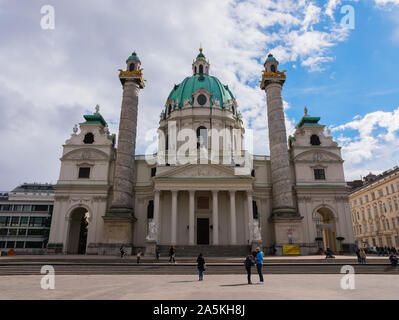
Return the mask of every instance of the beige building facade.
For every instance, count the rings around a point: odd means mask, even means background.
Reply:
[[[280,256],[286,248],[296,246],[299,254],[311,254],[328,247],[336,251],[347,250],[354,244],[349,207],[348,189],[345,181],[340,147],[319,122],[320,118],[305,114],[298,124],[294,135],[287,140],[281,90],[286,79],[285,72],[278,71],[278,61],[270,54],[266,60],[260,87],[266,93],[265,121],[269,121],[270,156],[249,154],[243,142],[245,131],[237,101],[227,85],[222,84],[216,77],[210,75],[210,65],[201,50],[192,65],[192,74],[173,87],[161,112],[158,127],[158,147],[156,155],[134,155],[140,89],[145,88],[140,60],[135,53],[126,60],[126,70],[120,70],[119,76],[124,91],[117,147],[115,135],[110,134],[106,122],[97,109],[93,115],[84,115],[86,121],[75,127],[72,135],[64,145],[59,179],[57,183],[49,246],[54,252],[74,253],[85,244],[87,254],[116,254],[122,245],[130,252],[141,250],[153,255],[157,249],[165,253],[172,244],[180,255],[193,255],[201,251],[208,255],[243,255],[257,246],[262,246],[266,254],[275,251]],[[87,238],[81,237],[82,227],[87,223]]]
[[[399,247],[399,168],[396,167],[377,176],[370,174],[365,178],[363,186],[359,187],[352,191],[350,195],[351,215],[353,230],[356,242],[359,247]]]

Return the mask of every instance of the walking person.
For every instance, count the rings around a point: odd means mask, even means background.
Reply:
[[[197,258],[197,267],[199,274],[199,281],[202,281],[203,279],[203,272],[206,270],[205,265],[205,261],[201,252]]]
[[[361,262],[360,251],[358,247],[355,252],[358,260],[359,265]]]
[[[137,256],[137,264],[140,264],[140,261],[142,253],[141,251],[138,251],[136,258]]]
[[[169,262],[170,262],[174,261],[172,262],[175,263],[175,250],[173,244],[170,248],[169,252],[169,256],[170,256]]]
[[[361,260],[361,264],[366,264],[366,254],[364,250],[362,249],[361,248],[359,253]]]
[[[248,284],[252,284],[251,279],[251,269],[254,264],[255,264],[253,258],[254,260],[254,258],[251,252],[247,255],[245,262],[245,267],[247,272]]]
[[[158,246],[156,249],[156,261],[159,262],[160,254]]]
[[[330,258],[335,258],[332,253],[331,249],[329,248],[328,247],[326,251],[326,255],[325,259]]]
[[[120,250],[120,257],[123,258],[126,254],[126,253],[124,249],[123,245],[121,245]]]
[[[255,263],[257,268],[257,271],[259,275],[259,280],[258,284],[263,284],[264,282],[262,271],[263,261],[263,253],[258,246],[256,249],[256,259]]]

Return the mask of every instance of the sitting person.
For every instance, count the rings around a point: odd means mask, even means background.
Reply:
[[[389,260],[392,266],[397,266],[398,264],[398,257],[393,253],[395,252],[391,252],[390,257],[389,255]]]

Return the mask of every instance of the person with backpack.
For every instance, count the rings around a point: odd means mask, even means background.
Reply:
[[[247,255],[245,262],[245,267],[247,272],[248,284],[252,284],[251,279],[251,267],[255,264],[254,262],[254,258],[251,252]]]
[[[197,267],[199,274],[199,281],[202,281],[203,279],[203,272],[206,270],[205,265],[205,261],[201,252],[197,258]]]
[[[126,251],[124,249],[123,244],[120,248],[120,257],[122,258],[126,255]]]

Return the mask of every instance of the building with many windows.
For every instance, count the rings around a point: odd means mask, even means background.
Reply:
[[[25,183],[9,192],[4,192],[0,193],[0,252],[6,252],[13,248],[18,253],[43,253],[47,244],[49,235],[54,199],[54,190],[52,185],[46,184],[29,184]]]
[[[359,247],[399,247],[399,168],[395,167],[392,169],[388,170],[377,176],[371,173],[363,179],[363,184],[352,191],[350,197],[351,214],[354,236]]]

